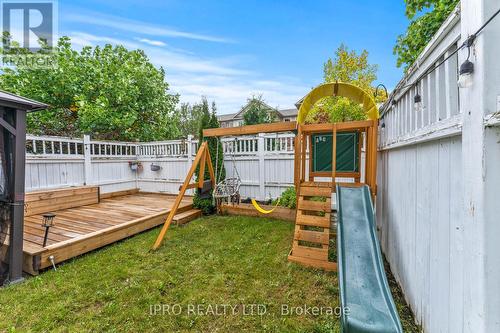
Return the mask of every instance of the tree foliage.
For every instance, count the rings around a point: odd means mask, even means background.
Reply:
[[[257,96],[253,96],[247,99],[247,109],[243,115],[244,125],[250,125],[268,123],[273,123],[276,119],[276,114],[277,110],[269,107],[263,99],[262,95]]]
[[[223,159],[223,152],[222,145],[219,138],[215,137],[203,137],[203,130],[209,128],[219,128],[220,126],[216,113],[216,107],[215,102],[212,102],[211,110],[210,111],[207,99],[203,96],[201,103],[193,105],[193,109],[198,109],[201,114],[198,131],[198,135],[200,144],[205,141],[208,141],[208,145],[212,164],[213,165],[217,183],[225,179],[226,175]],[[215,209],[212,198],[201,199],[196,192],[193,202],[194,207],[200,209],[207,215],[213,213]],[[205,168],[204,180],[209,180],[210,178],[208,168]],[[199,166],[195,172],[196,179],[199,179]]]
[[[340,82],[351,83],[367,91],[370,91],[373,83],[377,78],[378,65],[371,65],[368,61],[368,50],[362,50],[359,54],[354,50],[350,50],[345,44],[341,44],[336,51],[334,60],[328,59],[324,66],[324,81],[326,83],[339,81]]]
[[[0,77],[0,88],[20,95],[44,102],[51,106],[47,111],[28,114],[28,131],[35,134],[74,136],[80,136],[87,133],[98,139],[131,140],[154,140],[178,137],[177,121],[173,112],[178,100],[178,96],[169,94],[168,85],[165,80],[165,71],[154,67],[142,50],[129,51],[123,46],[84,47],[80,52],[73,50],[69,37],[62,37],[52,52],[46,48],[39,51],[48,54],[58,66],[54,69],[14,68],[3,68],[3,73]]]
[[[368,60],[368,52],[365,50],[358,54],[355,50],[350,50],[346,45],[341,44],[336,51],[334,60],[328,59],[324,66],[324,83],[339,82],[350,83],[359,87],[369,93],[374,93],[373,83],[377,78],[377,74],[378,66],[370,64]],[[366,115],[362,106],[345,97],[325,97],[316,103],[306,118],[306,123],[315,123],[338,122],[361,120],[366,119]],[[377,96],[376,101],[383,101],[388,97],[383,93]]]
[[[179,136],[182,138],[185,138],[189,135],[196,135],[199,130],[203,115],[203,103],[191,105],[188,103],[182,103],[177,111]]]
[[[458,4],[460,0],[406,0],[406,15],[410,21],[409,25],[406,32],[398,37],[393,51],[397,58],[397,66],[400,67],[404,65],[406,69],[413,64],[419,55],[423,50],[427,44]]]

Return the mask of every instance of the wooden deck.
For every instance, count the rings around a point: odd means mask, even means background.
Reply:
[[[176,197],[162,194],[144,193],[137,192],[133,194],[114,196],[110,195],[100,196],[97,190],[96,194],[98,203],[88,204],[89,197],[82,197],[83,205],[69,208],[49,210],[55,214],[54,226],[50,228],[46,248],[42,247],[44,234],[44,229],[41,225],[42,219],[42,214],[26,214],[24,222],[24,270],[31,274],[37,274],[40,269],[50,267],[52,264],[49,258],[53,256],[55,264],[154,227],[163,223]],[[178,211],[180,213],[186,212],[192,208],[192,200],[188,198],[182,201]],[[51,202],[62,199],[51,196]],[[27,211],[31,210],[27,199],[28,206]],[[56,203],[51,207],[57,207]]]

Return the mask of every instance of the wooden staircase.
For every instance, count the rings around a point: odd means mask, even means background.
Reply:
[[[174,225],[183,225],[188,223],[202,216],[202,211],[198,209],[190,208],[192,209],[182,212],[180,212],[174,216],[172,223]]]
[[[288,257],[289,261],[295,262],[306,266],[323,269],[329,271],[336,271],[337,267],[336,263],[328,261],[328,256],[330,236],[331,213],[331,201],[332,183],[308,182],[303,182],[299,188],[298,199],[294,237],[292,249]]]

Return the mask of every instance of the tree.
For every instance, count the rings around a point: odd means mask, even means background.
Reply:
[[[377,74],[378,66],[370,64],[368,60],[368,53],[365,49],[359,54],[352,50],[350,51],[346,45],[341,44],[336,51],[334,60],[328,59],[324,66],[324,83],[341,82],[354,84],[369,93],[374,93],[373,83],[377,78]],[[344,122],[349,121],[362,120],[367,119],[363,107],[347,98],[341,97],[325,97],[316,103],[306,118],[306,123]],[[382,101],[386,99],[385,92],[376,98],[377,101]]]
[[[274,122],[276,118],[276,114],[277,110],[269,107],[264,101],[262,95],[257,96],[253,96],[247,99],[247,103],[246,110],[243,115],[244,125],[252,125],[257,124],[270,123]]]
[[[216,107],[215,102],[212,102],[211,111],[210,113],[207,99],[203,96],[201,103],[194,105],[193,108],[199,108],[201,116],[198,132],[200,146],[203,141],[208,141],[208,145],[212,164],[215,172],[216,182],[222,181],[226,176],[224,162],[222,145],[219,138],[215,137],[211,137],[205,138],[203,135],[203,130],[209,128],[219,128],[220,126],[216,113]],[[196,192],[192,203],[194,207],[202,210],[205,215],[212,214],[215,210],[212,197],[205,199],[200,198]],[[209,180],[210,178],[208,168],[205,168],[204,180]],[[195,171],[195,178],[199,180],[199,165]]]
[[[180,107],[177,111],[178,119],[179,119],[178,124],[179,135],[181,138],[185,138],[189,135],[195,135],[198,131],[200,127],[200,123],[203,115],[202,109],[198,103],[192,106],[188,103],[182,103]]]
[[[36,134],[74,136],[80,136],[87,133],[98,139],[131,140],[157,140],[178,137],[177,120],[174,111],[179,96],[169,94],[168,85],[165,80],[165,71],[154,67],[142,50],[129,51],[123,46],[84,47],[80,52],[73,50],[69,37],[62,37],[54,49],[50,50],[46,47],[39,52],[45,53],[58,65],[55,69],[39,68],[3,68],[3,73],[0,79],[0,88],[18,94],[44,102],[51,106],[47,111],[28,114],[28,132]]]
[[[324,81],[326,83],[339,81],[340,82],[351,83],[367,91],[370,91],[373,83],[377,78],[378,65],[371,65],[368,61],[368,51],[364,50],[359,54],[354,50],[350,50],[345,44],[341,44],[336,51],[334,60],[328,59],[324,66]]]
[[[405,66],[405,70],[409,68],[415,61],[427,44],[458,4],[460,0],[406,0],[406,15],[410,21],[410,23],[405,33],[398,36],[393,52],[397,57],[397,67]]]

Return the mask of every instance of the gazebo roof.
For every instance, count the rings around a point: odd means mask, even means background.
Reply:
[[[19,109],[29,111],[27,112],[35,111],[43,109],[46,109],[49,105],[30,99],[26,98],[10,93],[0,90],[0,105],[3,106],[14,107]]]

